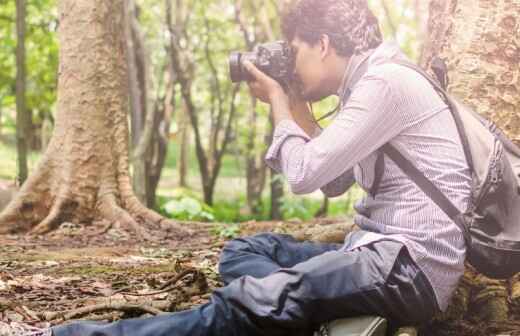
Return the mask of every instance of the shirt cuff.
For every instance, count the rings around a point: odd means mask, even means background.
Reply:
[[[286,119],[280,122],[275,128],[273,135],[272,143],[269,148],[266,154],[265,159],[266,164],[271,168],[279,173],[282,172],[283,163],[287,158],[283,157],[282,152],[282,148],[288,139],[293,138],[298,138],[303,139],[305,143],[312,139],[292,120]]]

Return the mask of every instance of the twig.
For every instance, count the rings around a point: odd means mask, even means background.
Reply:
[[[172,279],[168,281],[159,287],[160,290],[164,289],[168,287],[173,284],[177,283],[180,279],[184,278],[186,275],[191,274],[196,274],[197,272],[197,270],[193,269],[187,269],[180,273]]]
[[[185,270],[179,274],[174,278],[168,281],[164,284],[159,287],[159,291],[150,292],[146,293],[136,293],[122,292],[123,295],[136,296],[149,296],[156,295],[172,291],[173,290],[178,288],[178,286],[174,286],[169,288],[168,287],[176,283],[187,275],[190,274],[195,274],[198,272],[194,269],[187,269],[189,270]]]

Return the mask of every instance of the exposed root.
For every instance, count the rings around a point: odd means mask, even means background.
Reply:
[[[194,232],[182,226],[177,222],[169,219],[162,216],[156,212],[143,206],[135,196],[127,197],[124,202],[127,208],[131,214],[147,223],[158,225],[162,228],[173,232],[177,238],[183,238],[194,234]]]
[[[122,225],[134,231],[138,236],[140,240],[152,241],[153,237],[141,226],[134,219],[128,212],[123,209],[117,204],[113,195],[105,195],[102,200],[99,201],[97,208],[101,216],[105,219],[112,222],[118,222]]]
[[[151,302],[150,304],[135,304],[122,300],[114,300],[99,304],[83,307],[67,312],[46,312],[39,314],[41,318],[48,321],[52,321],[57,319],[61,319],[66,321],[93,313],[103,311],[107,311],[116,310],[126,312],[130,312],[141,311],[145,313],[149,313],[155,315],[162,314],[171,304],[170,302],[166,301]]]
[[[59,198],[53,205],[49,213],[45,219],[39,224],[30,230],[29,233],[31,235],[39,235],[47,233],[57,228],[61,222],[62,218],[62,211],[65,203],[63,198]]]

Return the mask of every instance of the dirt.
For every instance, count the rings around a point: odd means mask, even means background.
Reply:
[[[192,237],[178,241],[164,233],[156,241],[141,242],[133,239],[132,235],[115,227],[106,228],[103,223],[86,226],[65,223],[57,231],[42,237],[16,236],[0,236],[0,321],[21,321],[42,327],[59,324],[72,319],[83,319],[108,321],[139,316],[150,316],[157,313],[179,311],[207,302],[213,289],[222,286],[217,271],[218,256],[227,239],[216,236],[212,225],[190,224],[195,233]],[[454,321],[437,321],[421,327],[419,335],[520,335],[520,326],[513,320],[510,325],[495,326],[488,323],[482,325],[473,321],[458,320]],[[314,225],[317,223],[250,222],[241,225],[241,235],[269,231],[282,232]],[[78,308],[97,307],[101,305],[105,308],[81,312]],[[317,224],[323,225],[331,223],[323,220]]]

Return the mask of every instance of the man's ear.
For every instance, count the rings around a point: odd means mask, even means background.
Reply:
[[[331,48],[330,39],[328,35],[324,34],[323,33],[320,37],[320,42],[319,40],[320,46],[320,55],[322,60],[326,58],[330,53],[331,52]]]

